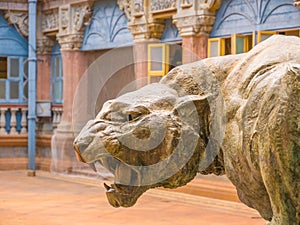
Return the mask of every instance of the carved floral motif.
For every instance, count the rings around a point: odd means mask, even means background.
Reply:
[[[46,12],[44,13],[42,19],[42,28],[43,32],[45,32],[58,29],[58,10],[52,10],[54,11]]]
[[[120,9],[125,13],[127,19],[128,19],[130,22],[132,13],[131,6],[131,1],[129,0],[118,0],[117,3],[118,4]]]
[[[58,41],[61,46],[61,49],[68,50],[73,49],[75,50],[81,47],[84,34],[84,29],[89,23],[92,13],[91,9],[89,4],[78,4],[74,5],[67,5],[59,7],[59,32],[57,36]]]
[[[64,33],[68,31],[67,30],[69,22],[70,16],[69,7],[62,7],[61,6],[60,11],[59,20],[60,18],[59,27],[59,31],[60,33]]]
[[[28,35],[28,14],[27,12],[9,11],[10,12],[6,12],[5,17],[8,21],[11,25],[12,24],[16,25],[19,31],[23,36],[27,37]]]
[[[176,7],[176,0],[152,0],[151,3],[151,9],[152,13],[154,11],[167,11],[171,9],[175,9]]]
[[[133,0],[133,12],[135,16],[140,15],[144,13],[144,0]]]
[[[221,0],[200,0],[200,4],[199,5],[200,9],[211,11],[215,11],[216,10],[220,7],[221,3]]]
[[[74,8],[74,18],[73,25],[74,31],[79,32],[79,31],[83,31],[84,27],[88,25],[92,14],[91,7],[90,9],[89,5],[80,5]]]

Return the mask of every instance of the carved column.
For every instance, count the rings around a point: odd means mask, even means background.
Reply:
[[[37,101],[50,101],[51,99],[50,93],[51,79],[51,53],[53,48],[54,42],[53,40],[46,36],[42,36],[37,39],[37,56],[39,60],[38,64],[37,65],[37,74],[38,72],[37,81]]]
[[[10,126],[10,134],[15,135],[13,134],[17,134],[16,126],[17,127],[16,113],[18,109],[16,108],[12,108],[10,109],[11,113]]]
[[[206,1],[200,0],[181,0],[179,5],[177,14],[173,16],[173,20],[179,30],[180,34],[182,38],[183,56],[183,63],[187,63],[195,61],[207,57],[207,41],[215,20],[215,13],[221,4],[221,0],[210,0]]]
[[[7,110],[7,108],[0,108],[0,135],[3,134],[7,134],[6,129],[6,120],[5,113]]]
[[[52,139],[52,154],[58,155],[55,163],[52,163],[52,170],[60,172],[68,172],[72,169],[74,160],[73,145],[74,136],[72,126],[72,113],[73,101],[76,90],[77,87],[81,78],[88,66],[88,60],[85,52],[80,51],[84,34],[85,25],[87,26],[92,15],[91,8],[89,4],[93,1],[87,1],[79,3],[63,5],[59,6],[57,19],[58,29],[56,36],[61,48],[63,71],[63,113],[60,120],[60,116],[62,114],[56,114],[55,123],[61,120],[59,124],[54,124],[57,128]]]
[[[21,129],[20,134],[26,134],[27,132],[27,118],[26,114],[28,109],[26,108],[21,108],[22,117],[21,120]]]
[[[124,11],[127,17],[128,21],[128,27],[131,31],[134,38],[135,45],[134,48],[135,70],[135,76],[137,80],[137,88],[141,87],[147,84],[147,74],[148,48],[148,44],[151,43],[159,42],[164,29],[164,19],[158,18],[154,18],[151,13],[151,1],[147,0],[131,0],[133,1],[125,0],[118,0],[119,8]]]
[[[87,2],[74,5],[66,5],[59,7],[59,31],[57,35],[57,38],[60,44],[62,49],[69,50],[79,50],[81,47],[84,33],[84,29],[86,25],[88,25],[89,21],[91,17],[92,13],[90,6]]]

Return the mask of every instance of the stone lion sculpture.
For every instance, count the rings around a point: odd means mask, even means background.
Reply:
[[[225,174],[235,186],[240,200],[248,206],[257,210],[264,219],[268,220],[270,225],[300,225],[300,219],[300,42],[299,38],[276,35],[263,42],[244,54],[210,58],[175,68],[157,84],[150,84],[134,92],[128,93],[106,103],[95,119],[88,122],[74,141],[77,158],[83,162],[89,163],[93,169],[98,162],[114,174],[114,183],[110,185],[105,184],[108,200],[113,207],[129,207],[135,204],[138,198],[148,189],[158,187],[174,188],[185,185],[195,177],[198,172],[205,174],[213,173],[219,175]]]

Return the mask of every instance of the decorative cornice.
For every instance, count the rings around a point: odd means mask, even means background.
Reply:
[[[84,29],[89,23],[92,15],[92,11],[88,2],[72,5],[65,5],[60,7],[58,13],[58,19],[59,17],[58,26],[58,31],[57,38],[62,50],[77,50],[81,48],[82,42],[84,35]]]
[[[28,12],[24,11],[6,11],[5,13],[5,17],[9,23],[16,26],[18,30],[23,36],[28,37]]]
[[[82,45],[83,35],[84,37],[83,33],[77,33],[79,34],[74,34],[58,35],[57,38],[59,43],[61,47],[61,50],[79,50],[81,47]]]
[[[294,0],[294,6],[298,8],[300,11],[300,0]]]
[[[133,6],[132,4],[132,8],[133,16],[138,17],[142,16],[144,13],[144,0],[132,0]]]

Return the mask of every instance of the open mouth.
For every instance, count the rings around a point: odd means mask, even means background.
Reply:
[[[107,169],[110,173],[114,175],[114,180],[112,184],[103,183],[106,190],[106,195],[109,202],[113,207],[130,207],[134,205],[139,197],[150,187],[145,186],[141,186],[141,179],[140,174],[131,167],[127,165],[112,157],[104,157],[99,159],[94,162],[89,164],[94,171],[100,174],[103,173],[103,167]]]

